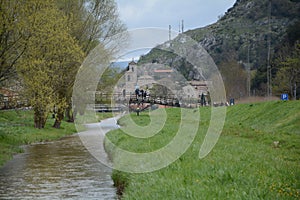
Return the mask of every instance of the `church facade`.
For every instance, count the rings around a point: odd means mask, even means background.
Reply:
[[[167,86],[172,80],[172,76],[176,73],[169,67],[167,68],[162,65],[155,63],[148,64],[144,66],[138,66],[136,62],[132,61],[128,65],[126,71],[124,75],[125,82],[121,88],[119,87],[118,91],[122,92],[124,97],[128,97],[132,94],[134,94],[136,88],[146,90],[147,88],[151,88],[153,84],[165,85],[165,81]],[[197,81],[193,80],[185,83],[188,84],[181,88],[185,94],[183,94],[191,98],[199,98],[202,94],[207,95],[210,82],[208,81]],[[174,81],[170,84],[175,85]],[[174,94],[177,95],[179,94]]]

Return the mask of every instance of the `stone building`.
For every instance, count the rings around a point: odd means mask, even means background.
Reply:
[[[125,96],[129,97],[131,93],[133,95],[136,88],[142,89],[151,88],[153,84],[157,83],[163,85],[170,85],[170,83],[164,83],[172,81],[172,77],[176,72],[172,69],[156,63],[147,64],[144,66],[137,66],[137,62],[131,61],[128,65],[127,69],[124,76],[125,82],[122,88],[119,89],[122,91],[124,98]],[[211,81],[200,81],[192,80],[194,81],[189,81],[187,85],[181,88],[183,93],[179,96],[183,95],[190,98],[195,98],[193,99],[199,98],[201,94],[207,95],[210,82]]]
[[[131,61],[128,65],[127,70],[125,74],[125,94],[133,93],[137,84],[138,79],[137,76],[137,68],[136,70],[137,65],[138,64],[133,61]]]

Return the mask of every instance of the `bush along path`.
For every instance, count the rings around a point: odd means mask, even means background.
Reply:
[[[213,150],[203,160],[198,158],[199,150],[209,125],[210,115],[210,108],[200,108],[201,120],[197,136],[190,147],[180,158],[170,165],[160,170],[149,173],[133,174],[113,170],[112,177],[123,199],[251,199],[300,199],[300,193],[300,101],[277,101],[272,102],[236,105],[228,108],[225,125],[222,134]],[[153,137],[145,139],[131,137],[119,130],[109,132],[106,137],[119,147],[133,152],[150,152],[162,147],[172,140],[176,131],[177,125],[180,121],[180,108],[165,109],[169,116],[163,129]],[[124,127],[130,117],[141,126],[146,126],[150,121],[149,115],[142,112],[140,116],[133,115],[123,117],[118,121]],[[106,146],[107,151],[113,156],[113,148]]]

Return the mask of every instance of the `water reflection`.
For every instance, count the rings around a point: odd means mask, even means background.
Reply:
[[[75,199],[116,199],[115,190],[110,176],[111,170],[103,165],[90,155],[88,151],[83,146],[78,136],[71,136],[58,141],[51,143],[33,145],[25,148],[25,153],[17,155],[14,159],[8,162],[4,167],[0,169],[0,199]]]

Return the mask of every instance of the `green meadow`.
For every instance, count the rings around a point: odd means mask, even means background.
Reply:
[[[300,199],[300,101],[275,101],[273,102],[235,105],[227,108],[226,122],[221,135],[213,150],[204,159],[199,159],[199,150],[210,122],[210,108],[200,108],[201,119],[198,132],[193,142],[186,152],[178,159],[167,167],[148,173],[127,173],[115,170],[113,172],[112,177],[122,199],[222,199]],[[150,152],[161,148],[170,142],[175,135],[179,126],[181,109],[175,108],[166,109],[168,117],[164,127],[155,135],[149,138],[140,138],[132,137],[119,130],[110,131],[107,135],[107,139],[122,149],[134,152]],[[132,114],[119,119],[119,124],[125,127],[131,118],[136,123],[141,126],[147,126],[150,122],[149,112],[144,112],[139,116]],[[114,148],[106,142],[106,148],[114,162]],[[157,111],[152,111],[151,115],[155,115]]]

